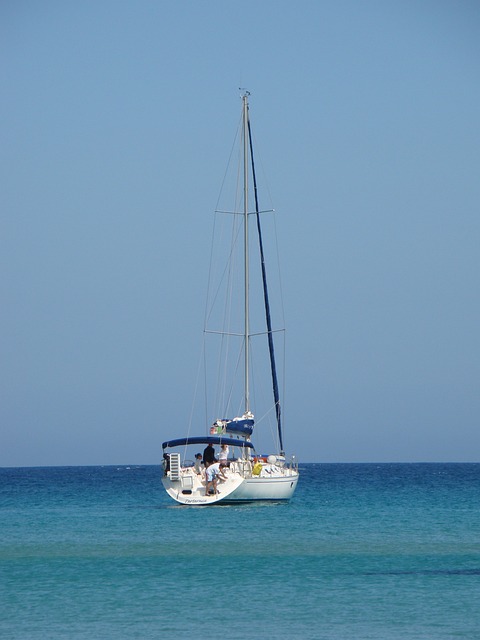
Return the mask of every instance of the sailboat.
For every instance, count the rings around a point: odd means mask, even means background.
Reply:
[[[232,236],[232,242],[240,245],[242,250],[240,276],[236,283],[242,289],[240,311],[228,314],[238,320],[238,316],[243,316],[240,331],[226,330],[210,331],[224,338],[238,338],[241,342],[240,366],[224,365],[224,371],[232,374],[241,369],[242,384],[240,410],[234,417],[224,418],[223,408],[220,416],[206,422],[205,435],[181,437],[163,442],[163,485],[168,495],[177,503],[194,506],[257,501],[287,501],[293,496],[299,479],[298,464],[294,456],[287,460],[284,449],[281,406],[274,343],[274,335],[265,262],[264,242],[260,223],[261,213],[259,207],[249,110],[249,91],[243,91],[240,125],[240,191],[239,206],[233,211],[222,211],[241,224]],[[257,452],[253,442],[256,421],[252,410],[253,384],[252,342],[260,335],[266,340],[269,365],[264,369],[271,379],[271,412],[275,426],[275,450],[267,454]],[[254,238],[258,249],[256,259],[261,303],[254,306],[263,308],[262,318],[263,330],[256,333],[251,326],[252,266]],[[205,466],[201,463],[199,450],[206,446],[218,456],[217,446],[223,454],[223,459],[208,471],[207,453],[203,454]],[[227,394],[226,409],[231,409],[232,386]],[[197,452],[193,461],[192,449]],[[215,482],[207,481],[215,475]],[[254,206],[249,206],[249,196]]]

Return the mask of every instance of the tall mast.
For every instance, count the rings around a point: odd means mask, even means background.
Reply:
[[[245,324],[244,328],[245,350],[244,372],[245,378],[244,384],[245,390],[245,413],[250,412],[249,375],[249,247],[248,216],[248,145],[249,140],[248,121],[248,100],[249,92],[246,90],[242,97],[243,103],[243,139],[244,147],[243,151],[244,157],[244,308]]]

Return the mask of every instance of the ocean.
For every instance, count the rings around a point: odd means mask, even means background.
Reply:
[[[171,502],[161,486],[161,467],[137,466],[22,468],[0,468],[0,639],[5,640],[99,640],[173,638],[243,639],[257,636],[267,639],[363,640],[480,638],[480,464],[303,464],[296,494],[290,503],[184,507]]]

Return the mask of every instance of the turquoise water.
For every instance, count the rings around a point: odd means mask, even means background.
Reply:
[[[288,504],[260,504],[203,508],[178,506],[168,500],[161,487],[159,467],[92,467],[0,469],[0,639],[7,640],[158,638],[218,638],[243,639],[247,637],[321,639],[397,639],[480,638],[480,464],[331,465],[309,464],[301,466],[301,477],[294,499]]]

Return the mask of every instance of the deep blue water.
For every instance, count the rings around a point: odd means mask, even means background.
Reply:
[[[0,469],[0,636],[1,640],[160,638],[243,639],[248,637],[310,639],[403,639],[480,638],[480,464],[304,464],[295,498],[288,504],[259,504],[202,508],[176,506],[162,491],[159,467],[93,467]]]

